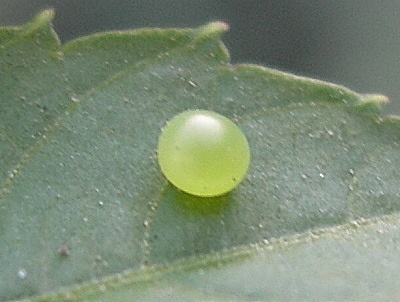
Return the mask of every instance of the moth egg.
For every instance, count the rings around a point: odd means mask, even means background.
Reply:
[[[250,163],[250,150],[247,139],[239,127],[229,119],[215,112],[204,110],[189,110],[181,113],[172,118],[162,130],[158,143],[158,159],[161,170],[167,179],[180,190],[193,195],[207,197],[222,195],[232,190],[242,181],[246,174]]]

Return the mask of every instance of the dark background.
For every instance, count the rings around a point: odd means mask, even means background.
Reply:
[[[56,9],[55,29],[63,42],[84,35],[104,30],[125,29],[144,27],[195,27],[211,21],[223,21],[229,23],[231,30],[222,38],[230,51],[233,63],[242,62],[255,63],[344,85],[358,92],[373,93],[381,93],[386,95],[392,100],[384,112],[400,114],[400,1],[392,0],[359,0],[314,1],[286,0],[271,1],[267,0],[194,0],[190,1],[176,0],[128,0],[122,1],[98,0],[0,0],[0,25],[18,25],[29,21],[36,13],[46,8]]]

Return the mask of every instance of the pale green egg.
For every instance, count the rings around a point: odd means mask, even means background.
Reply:
[[[190,194],[207,197],[222,195],[234,189],[244,178],[248,169],[250,161],[250,149],[246,138],[240,128],[229,119],[212,111],[200,110],[190,110],[181,113],[172,118],[163,129],[159,139],[158,150],[158,159],[162,172],[171,183],[181,190]]]

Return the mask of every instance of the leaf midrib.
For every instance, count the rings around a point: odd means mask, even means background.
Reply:
[[[274,238],[269,241],[239,246],[222,251],[215,252],[204,255],[187,258],[172,262],[167,265],[154,265],[148,266],[140,270],[134,269],[128,269],[121,273],[110,275],[99,280],[85,282],[78,285],[68,286],[56,291],[39,296],[37,301],[56,301],[60,300],[64,301],[66,297],[73,300],[82,298],[81,293],[85,294],[90,293],[94,294],[102,292],[101,288],[110,288],[114,290],[132,285],[141,282],[150,282],[158,280],[167,274],[199,270],[209,267],[219,266],[235,262],[241,259],[247,259],[265,253],[271,254],[294,248],[297,246],[328,239],[335,239],[340,238],[346,240],[350,240],[354,233],[360,232],[365,229],[380,225],[392,225],[400,222],[400,213],[395,213],[387,215],[365,219],[354,220],[347,223],[309,231],[299,234],[286,235],[278,238]]]

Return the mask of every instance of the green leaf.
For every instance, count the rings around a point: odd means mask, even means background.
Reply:
[[[380,109],[387,99],[378,95],[360,95],[343,87],[251,65],[232,66],[219,36],[227,29],[225,24],[215,23],[196,29],[145,29],[128,32],[101,33],[60,45],[51,27],[52,11],[45,11],[24,27],[0,28],[0,301],[23,299],[27,301],[166,301],[211,300],[215,301],[254,300],[351,300],[358,299],[395,300],[399,298],[400,200],[400,120],[396,117],[379,117]],[[197,108],[213,110],[234,120],[246,134],[251,148],[252,158],[250,170],[242,184],[227,195],[216,198],[199,198],[179,192],[164,179],[157,165],[156,144],[162,127],[169,118],[182,111]]]

